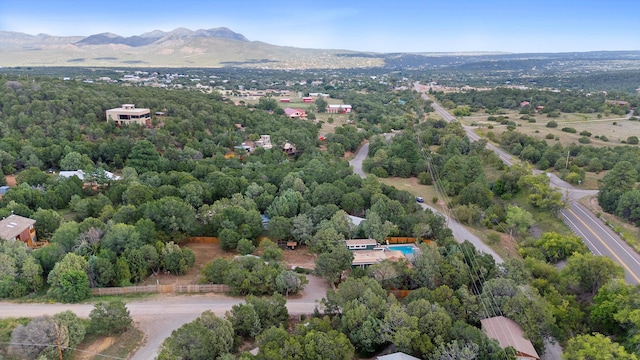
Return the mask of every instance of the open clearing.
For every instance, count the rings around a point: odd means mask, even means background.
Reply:
[[[595,114],[563,114],[558,118],[550,118],[543,114],[537,114],[533,117],[537,122],[531,123],[526,120],[521,120],[518,111],[510,111],[503,115],[517,124],[517,131],[531,136],[539,140],[546,140],[548,144],[552,145],[559,141],[564,146],[572,144],[579,144],[578,139],[582,137],[579,132],[587,131],[592,133],[590,146],[615,146],[619,145],[630,136],[640,136],[640,121],[630,121],[625,117],[611,117],[599,120]],[[469,117],[458,118],[463,124],[468,125],[474,123],[478,125],[484,133],[492,131],[498,135],[507,130],[507,126],[494,121],[487,121],[489,115],[476,113]],[[576,128],[577,133],[568,133],[560,130],[565,127]],[[555,128],[547,128],[546,124],[553,120],[559,125]],[[550,133],[560,140],[549,140],[544,137]],[[608,138],[608,142],[602,141],[594,137],[603,135]],[[493,125],[495,129],[488,129],[488,125]]]
[[[183,276],[161,273],[152,275],[139,285],[153,285],[158,284],[162,285],[177,284],[197,284],[199,283],[202,270],[206,265],[215,259],[221,257],[229,259],[238,254],[234,252],[226,252],[222,250],[219,244],[187,243],[182,245],[194,251],[196,258],[195,265]],[[283,249],[283,261],[289,269],[293,266],[302,267],[308,269],[315,269],[315,256],[309,251],[307,247],[302,246],[293,250]]]

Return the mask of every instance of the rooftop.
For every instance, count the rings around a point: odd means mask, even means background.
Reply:
[[[541,359],[530,341],[524,337],[524,332],[520,326],[514,321],[503,316],[498,316],[481,320],[481,324],[488,337],[497,340],[502,348],[505,348],[510,346],[520,353],[535,359]]]
[[[349,240],[345,240],[345,242],[347,246],[360,245],[376,245],[378,244],[377,240],[373,239],[351,239]]]
[[[0,238],[7,240],[12,240],[16,238],[20,233],[31,226],[35,224],[35,220],[17,215],[12,214],[8,217],[0,221]]]

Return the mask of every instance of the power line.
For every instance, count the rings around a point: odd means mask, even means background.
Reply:
[[[55,347],[60,349],[77,351],[79,352],[91,354],[93,355],[111,359],[126,360],[126,358],[119,357],[107,355],[95,352],[68,347],[62,346],[57,345],[59,344],[53,344],[31,343],[7,342],[0,342],[0,344],[7,345],[30,346],[51,347]]]

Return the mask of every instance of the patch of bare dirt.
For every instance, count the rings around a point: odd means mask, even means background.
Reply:
[[[293,266],[300,267],[307,269],[315,269],[315,265],[316,255],[310,252],[309,248],[305,246],[299,246],[295,250],[285,249],[283,252],[283,259],[288,268],[292,268]]]
[[[89,343],[80,345],[74,353],[74,360],[91,360],[98,357],[95,355],[101,353],[114,344],[116,337],[100,337]]]
[[[186,243],[181,246],[189,248],[195,253],[195,265],[184,275],[180,276],[164,273],[153,274],[146,279],[141,285],[152,285],[159,284],[163,285],[174,284],[198,284],[200,279],[201,273],[205,266],[216,258],[220,257],[227,258],[233,257],[236,253],[229,253],[222,250],[219,244],[193,243]]]
[[[8,186],[12,187],[17,185],[16,180],[16,179],[15,175],[7,175],[5,176],[6,180]]]
[[[509,255],[507,256],[503,256],[503,258],[512,257],[518,257],[520,256],[518,250],[518,245],[516,241],[510,238],[509,234],[500,233],[500,247]]]
[[[189,248],[194,252],[196,258],[195,264],[185,275],[179,276],[166,273],[153,274],[139,285],[153,285],[158,284],[162,285],[177,284],[199,284],[202,271],[206,265],[215,259],[220,257],[229,259],[238,254],[234,252],[226,252],[222,250],[219,244],[193,243],[187,243],[181,246]],[[289,270],[294,266],[309,269],[315,269],[315,254],[312,254],[305,245],[294,250],[286,249],[283,250],[283,260]]]

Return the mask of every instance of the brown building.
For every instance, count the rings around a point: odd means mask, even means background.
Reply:
[[[8,217],[0,221],[0,238],[9,241],[21,241],[29,245],[36,242],[36,234],[34,226],[36,222],[35,220],[12,214]]]
[[[514,321],[503,316],[498,316],[481,320],[481,324],[483,329],[489,338],[497,340],[502,348],[513,347],[516,351],[516,359],[521,360],[540,360],[540,358],[531,342],[525,338],[523,329]]]

